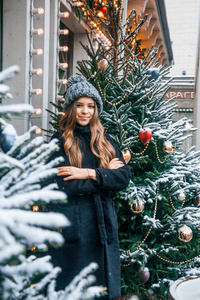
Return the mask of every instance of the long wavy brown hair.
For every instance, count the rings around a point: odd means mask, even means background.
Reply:
[[[64,148],[65,152],[69,158],[70,165],[81,168],[82,164],[82,154],[79,145],[79,139],[74,133],[74,128],[76,124],[76,113],[77,101],[76,99],[63,114],[59,122],[60,129],[63,131],[64,144]],[[97,156],[100,160],[100,167],[107,168],[109,163],[112,159],[116,157],[115,149],[106,138],[104,134],[104,129],[99,119],[98,115],[97,106],[94,101],[95,108],[94,109],[94,114],[90,122],[91,138],[90,144],[91,150],[95,156]],[[96,152],[95,147],[97,150]]]

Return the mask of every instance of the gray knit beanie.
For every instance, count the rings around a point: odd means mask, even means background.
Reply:
[[[77,100],[82,97],[89,97],[93,99],[96,102],[99,115],[102,111],[103,105],[101,97],[99,93],[95,87],[90,83],[89,83],[85,77],[78,75],[74,75],[76,76],[72,76],[68,79],[67,86],[67,90],[65,96],[64,110],[65,110],[76,100]]]

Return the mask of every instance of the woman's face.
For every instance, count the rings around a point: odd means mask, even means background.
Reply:
[[[94,114],[95,108],[95,104],[93,99],[88,97],[82,97],[77,100],[76,116],[76,122],[80,125],[85,126],[89,124]]]

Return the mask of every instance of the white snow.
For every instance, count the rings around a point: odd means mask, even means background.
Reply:
[[[35,113],[35,108],[34,110],[33,106],[26,104],[9,104],[11,105],[6,105],[0,106],[0,113],[12,113],[16,114],[26,112]]]

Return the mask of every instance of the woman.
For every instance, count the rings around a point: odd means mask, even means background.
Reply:
[[[67,91],[65,97],[64,112],[59,124],[61,133],[54,134],[52,138],[58,138],[60,150],[53,154],[53,158],[62,156],[64,160],[58,167],[59,172],[56,181],[60,190],[64,191],[68,197],[68,202],[65,204],[54,204],[53,210],[64,214],[70,220],[71,225],[63,230],[63,235],[65,239],[65,243],[63,247],[56,249],[50,249],[50,253],[54,264],[62,268],[62,273],[58,276],[57,288],[62,289],[86,266],[92,262],[96,262],[100,268],[95,272],[96,281],[94,285],[101,285],[107,288],[107,294],[103,299],[112,299],[116,297],[120,297],[120,262],[117,226],[117,205],[113,203],[110,197],[110,191],[118,191],[127,187],[130,179],[130,168],[126,165],[120,150],[108,135],[104,135],[103,127],[100,122],[98,116],[102,109],[102,100],[97,90],[82,76],[73,76],[68,80]]]

